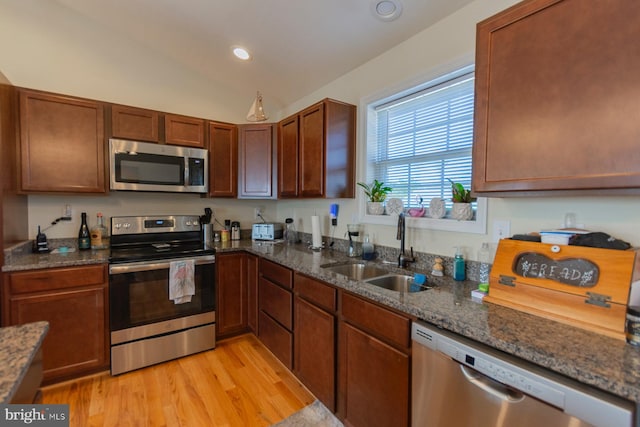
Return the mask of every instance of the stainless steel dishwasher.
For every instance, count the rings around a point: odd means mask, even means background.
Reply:
[[[608,427],[635,427],[634,414],[635,405],[631,402],[594,389],[450,332],[419,322],[412,325],[412,427],[529,427],[583,427],[587,426]]]

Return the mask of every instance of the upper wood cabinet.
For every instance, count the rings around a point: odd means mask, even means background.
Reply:
[[[197,118],[183,116],[171,114],[165,114],[164,120],[165,124],[165,140],[167,144],[196,147],[197,148],[205,148],[205,120]]]
[[[208,145],[210,158],[209,159],[209,195],[213,197],[236,197],[237,191],[238,153],[237,126],[232,124],[215,122],[209,122],[209,138]]]
[[[20,93],[20,189],[25,192],[56,192],[101,193],[106,192],[104,145],[104,110],[102,104],[94,101],[22,89]]]
[[[275,166],[275,155],[274,124],[247,124],[249,125],[238,125],[239,162],[238,187],[239,185],[238,198],[276,198],[275,176],[277,172]]]
[[[575,193],[600,190],[637,193],[640,188],[640,114],[640,80],[637,73],[640,68],[640,48],[632,40],[640,40],[640,1],[594,2],[587,7],[580,0],[532,0],[522,2],[478,24],[477,28],[476,65],[475,136],[473,155],[473,192],[485,195],[524,195],[539,192],[566,191]]]
[[[297,114],[281,121],[278,125],[278,197],[283,198],[298,197],[298,172],[299,168],[298,147],[298,136],[299,132],[298,127],[299,119]]]
[[[355,198],[355,146],[356,106],[337,101],[326,99],[286,119],[279,123],[278,154],[278,167],[279,197],[328,198]]]
[[[120,105],[111,105],[111,135],[117,138],[130,139],[138,141],[159,142],[159,112],[150,110]]]

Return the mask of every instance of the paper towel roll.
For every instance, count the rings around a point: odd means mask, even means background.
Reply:
[[[312,234],[312,248],[319,249],[322,247],[322,238],[320,230],[320,223],[319,216],[311,216]]]

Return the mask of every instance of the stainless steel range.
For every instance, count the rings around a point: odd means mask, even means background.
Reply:
[[[109,299],[111,346],[111,374],[115,375],[154,364],[214,348],[215,344],[215,250],[203,244],[201,236],[201,227],[198,216],[127,216],[111,218],[111,247],[109,271]]]

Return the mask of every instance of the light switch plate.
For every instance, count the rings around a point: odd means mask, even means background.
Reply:
[[[493,229],[492,242],[496,243],[503,238],[508,238],[511,236],[510,229],[510,220],[494,220],[493,225]]]

